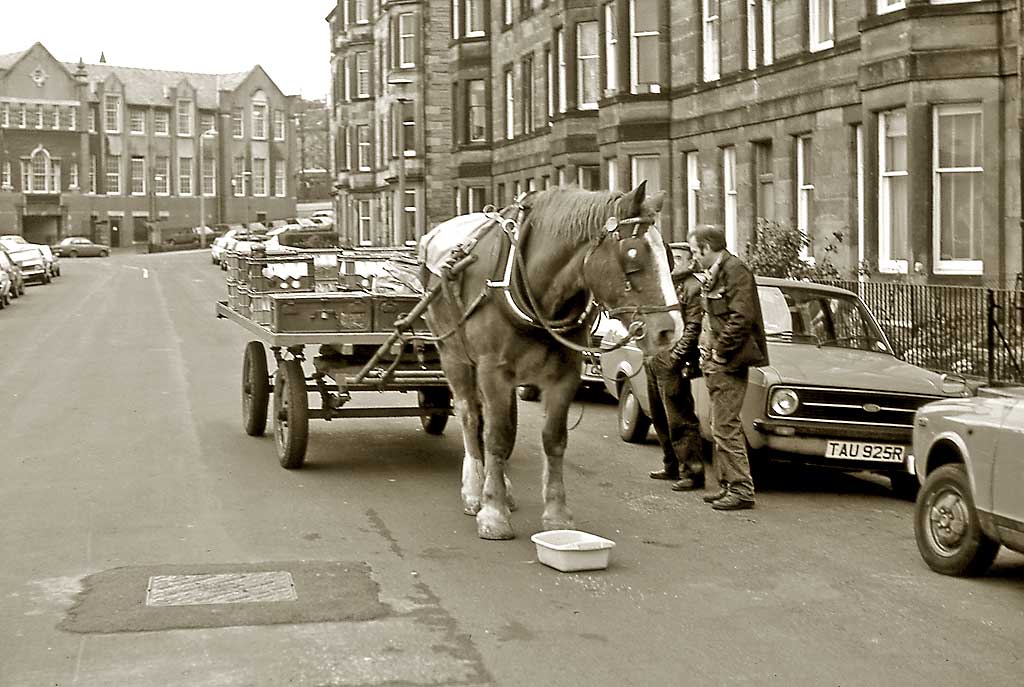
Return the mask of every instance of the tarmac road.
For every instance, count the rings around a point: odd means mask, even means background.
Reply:
[[[246,437],[239,416],[239,375],[246,334],[239,326],[213,317],[213,301],[223,295],[223,276],[201,252],[62,261],[64,275],[49,286],[35,286],[0,317],[0,650],[0,687],[85,686],[567,685],[1004,686],[1020,687],[1024,673],[1024,557],[1004,552],[989,575],[973,581],[932,574],[920,561],[913,539],[910,504],[892,498],[883,479],[779,470],[761,482],[756,511],[713,513],[696,494],[677,494],[645,475],[660,464],[656,445],[628,446],[615,437],[615,406],[591,395],[573,407],[566,486],[579,528],[616,540],[609,570],[565,575],[537,563],[530,535],[540,529],[540,405],[520,403],[520,432],[511,467],[520,510],[513,515],[519,538],[509,542],[481,542],[458,500],[462,443],[455,421],[440,438],[424,434],[415,418],[313,422],[306,468],[288,472],[278,466],[272,438]],[[218,576],[232,600],[213,603],[187,586],[204,574]],[[406,402],[399,394],[365,394],[357,404]],[[158,602],[158,586],[179,585],[179,601]]]

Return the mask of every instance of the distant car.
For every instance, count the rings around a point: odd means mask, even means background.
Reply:
[[[8,249],[8,253],[12,259],[21,269],[25,282],[37,282],[41,284],[48,284],[51,280],[50,269],[42,252],[37,246],[26,244],[14,249]]]
[[[25,293],[25,283],[23,274],[20,267],[10,256],[4,247],[0,247],[0,270],[7,272],[12,284],[12,297],[17,298]]]
[[[233,237],[238,234],[244,232],[244,228],[240,225],[228,225],[225,231],[211,243],[211,260],[214,265],[219,265],[221,261],[226,246]]]
[[[333,209],[319,209],[321,210],[316,210],[310,213],[310,217],[313,218],[323,217],[333,221],[335,217],[335,213]]]
[[[4,309],[11,302],[12,298],[13,283],[9,274],[6,270],[0,269],[0,310]]]
[[[43,254],[52,277],[59,277],[61,268],[59,259],[49,245],[41,244],[31,244],[36,246]]]
[[[30,242],[20,235],[9,234],[5,235],[0,235],[0,244],[27,244]]]
[[[756,458],[778,458],[854,471],[868,470],[889,476],[894,492],[904,498],[912,498],[918,487],[912,441],[914,412],[922,405],[942,398],[966,396],[971,394],[963,380],[917,367],[895,357],[886,337],[865,304],[851,291],[804,282],[758,277],[758,288],[768,341],[770,366],[749,369],[749,384],[741,415],[744,435]],[[605,386],[619,401],[619,435],[624,441],[644,441],[649,430],[649,404],[642,354],[631,344],[614,351],[602,351],[601,366]],[[703,437],[710,439],[710,402],[703,379],[697,378],[692,388]],[[607,347],[622,340],[626,330],[619,324],[606,335],[601,346]]]
[[[913,442],[921,488],[916,500],[914,520],[915,537],[920,554],[931,570],[948,575],[980,575],[990,567],[1001,545],[1024,554],[1024,387],[988,388],[982,387],[976,397],[938,401],[924,406],[916,414]]]
[[[106,257],[110,254],[110,249],[108,245],[93,243],[90,239],[83,237],[67,237],[62,240],[56,245],[52,247],[54,254],[61,257],[68,257],[72,258],[93,256]]]

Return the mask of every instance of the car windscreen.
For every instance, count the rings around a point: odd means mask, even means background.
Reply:
[[[890,352],[884,336],[861,302],[851,294],[834,293],[802,288],[789,288],[762,285],[758,287],[766,335],[772,340],[856,349],[878,352]]]
[[[39,249],[34,247],[32,248],[24,248],[14,251],[10,251],[11,255],[17,260],[22,260],[41,259],[43,256]]]

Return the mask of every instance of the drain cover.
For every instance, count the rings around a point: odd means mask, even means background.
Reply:
[[[293,601],[298,599],[291,573],[286,571],[227,574],[173,575],[151,576],[147,585],[146,606],[179,606],[212,604]]]

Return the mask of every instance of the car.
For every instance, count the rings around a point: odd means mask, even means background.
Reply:
[[[101,257],[107,257],[110,253],[110,249],[107,245],[95,243],[88,238],[77,236],[63,238],[59,243],[52,247],[54,254],[61,257],[68,257],[72,258],[96,256]]]
[[[45,260],[50,271],[51,277],[59,277],[61,273],[60,261],[49,245],[41,244],[32,244],[42,252]]]
[[[226,227],[223,233],[211,242],[211,260],[214,265],[219,265],[221,261],[226,246],[232,238],[240,232],[244,232],[244,228],[240,225],[225,225]]]
[[[0,269],[0,310],[4,309],[8,305],[9,305],[13,297],[12,295],[13,283],[9,273],[5,270]]]
[[[913,444],[921,487],[915,503],[914,518],[915,538],[921,557],[932,570],[946,575],[967,576],[983,574],[991,566],[1001,546],[1024,554],[1024,386],[1008,387],[981,387],[975,397],[937,401],[920,407],[915,416]]]
[[[12,259],[6,249],[0,246],[0,270],[7,272],[12,284],[12,298],[17,298],[25,294],[25,285],[24,276],[19,265]]]
[[[335,213],[333,209],[321,209],[311,212],[309,216],[312,218],[322,217],[333,221],[335,217]]]
[[[780,459],[853,471],[868,471],[887,475],[898,497],[913,498],[918,488],[912,440],[914,411],[927,403],[945,398],[969,396],[972,392],[963,378],[922,369],[897,358],[868,306],[849,290],[805,282],[757,277],[757,283],[768,342],[770,366],[751,368],[741,418],[752,461],[760,466],[764,459]],[[621,439],[632,442],[645,441],[649,427],[649,405],[642,355],[635,345],[629,344],[614,351],[602,350],[601,367],[605,387],[619,401],[618,430]],[[692,389],[703,438],[711,440],[709,396],[702,379],[695,379]],[[623,340],[626,331],[619,323],[601,341],[605,349]]]
[[[8,248],[8,253],[13,261],[20,267],[25,282],[37,282],[41,284],[49,284],[51,279],[50,269],[42,252],[37,246],[26,244],[14,249]]]
[[[331,226],[319,225],[306,220],[306,223],[297,223],[274,228],[269,231],[265,247],[268,252],[275,252],[282,247],[299,248],[338,248],[340,238]]]
[[[15,234],[6,234],[4,235],[0,235],[0,244],[4,245],[11,244],[27,244],[29,243],[23,236]]]

